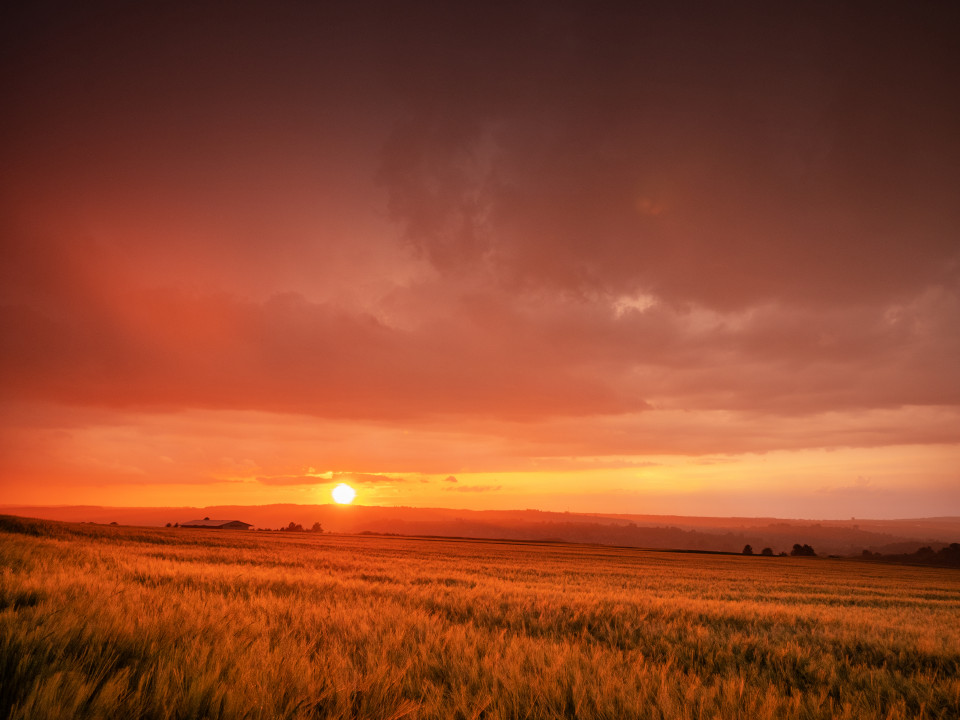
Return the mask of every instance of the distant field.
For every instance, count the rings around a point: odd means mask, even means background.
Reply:
[[[0,518],[0,718],[835,718],[960,718],[960,571],[872,565],[840,560],[677,554],[596,547],[374,537],[163,529],[142,530]]]

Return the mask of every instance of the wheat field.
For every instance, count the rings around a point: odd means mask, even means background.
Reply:
[[[841,560],[685,554],[583,546],[384,537],[102,527],[0,518],[0,717],[17,718],[664,718],[960,718],[960,573],[954,570],[873,565]]]

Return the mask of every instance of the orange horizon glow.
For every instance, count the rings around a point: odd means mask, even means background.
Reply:
[[[898,446],[881,449],[848,449],[780,451],[734,456],[645,456],[643,460],[620,458],[610,466],[518,471],[462,472],[454,476],[400,471],[371,473],[307,469],[304,475],[274,477],[252,474],[253,467],[235,474],[220,475],[201,485],[163,481],[91,478],[72,488],[51,477],[40,483],[49,493],[41,498],[36,492],[6,493],[4,504],[9,505],[189,506],[295,504],[325,504],[347,478],[362,489],[346,504],[451,508],[469,510],[506,510],[530,508],[549,511],[707,516],[743,516],[824,519],[868,518],[885,519],[946,515],[924,505],[923,491],[942,498],[947,509],[955,502],[958,491],[948,469],[960,456],[955,445]],[[62,500],[50,502],[50,489]]]

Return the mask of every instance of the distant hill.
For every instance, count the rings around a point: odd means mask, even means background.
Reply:
[[[1,513],[28,517],[79,522],[116,523],[127,525],[158,526],[206,517],[245,521],[259,528],[281,529],[293,521],[307,527],[319,521],[327,531],[351,533],[366,532],[418,535],[565,541],[654,548],[739,552],[749,543],[756,553],[769,546],[775,553],[788,552],[795,543],[810,544],[818,554],[860,555],[863,550],[884,554],[911,554],[920,546],[929,546],[935,551],[960,540],[960,517],[889,520],[854,519],[842,521],[789,520],[773,518],[736,518],[566,513],[531,510],[503,511],[478,511],[430,508],[363,506],[274,504],[261,506],[235,506],[132,508],[89,506],[0,506]]]
[[[926,565],[944,567],[960,567],[960,543],[952,543],[948,546],[943,547],[936,551],[930,546],[921,547],[912,553],[886,555],[865,550],[859,559],[870,562],[876,562],[895,563],[915,565]]]

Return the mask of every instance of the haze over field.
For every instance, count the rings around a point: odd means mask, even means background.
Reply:
[[[334,485],[350,484],[360,505],[829,519],[960,516],[960,67],[952,4],[710,3],[699,7],[671,0],[600,11],[589,3],[231,3],[229,9],[194,3],[19,3],[0,24],[0,377],[0,502],[19,505],[205,506],[327,503]]]
[[[52,507],[48,506],[0,507],[0,513],[62,521],[154,527],[179,524],[206,517],[223,520],[236,519],[250,524],[253,528],[275,530],[298,524],[306,529],[318,522],[326,532],[568,542],[647,548],[739,553],[749,543],[758,553],[767,546],[776,554],[790,551],[794,544],[810,544],[820,555],[860,555],[864,550],[882,553],[912,553],[923,545],[937,550],[960,539],[960,516],[924,519],[819,521],[766,518],[733,518],[557,513],[538,511],[457,510],[438,508],[276,504],[263,506],[237,506],[128,508],[85,506]]]

